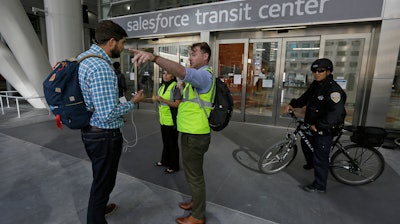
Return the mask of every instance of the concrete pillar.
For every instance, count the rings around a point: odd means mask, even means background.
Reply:
[[[84,50],[83,32],[83,28],[82,7],[81,0],[44,0],[45,11],[47,11],[46,16],[47,42],[48,42],[48,52],[50,64],[54,65],[59,61],[70,58],[75,57]]]
[[[379,39],[374,75],[372,80],[371,93],[367,109],[365,125],[384,127],[386,123],[385,119],[387,115],[392,89],[391,88],[392,85],[396,67],[400,44],[400,11],[398,10],[400,6],[400,1],[396,0],[387,0],[385,3]]]
[[[6,42],[12,53],[12,56],[20,66],[22,70],[20,73],[15,73],[16,71],[9,70],[10,73],[6,74],[2,72],[4,76],[20,76],[21,80],[29,80],[25,85],[31,85],[30,93],[26,95],[22,93],[24,97],[34,97],[43,96],[43,92],[42,83],[44,78],[49,72],[51,67],[46,54],[38,38],[20,1],[0,0],[0,19],[1,23],[0,28],[0,32]],[[35,107],[40,108],[44,108],[45,104],[43,100],[33,100],[29,102]],[[0,60],[0,67],[7,65],[9,57],[6,50],[3,47],[3,54],[5,51],[4,60]],[[20,83],[10,83],[17,89]]]
[[[10,83],[14,89],[18,91],[22,97],[31,97],[36,91],[31,84],[29,80],[26,76],[20,74],[25,74],[22,68],[16,59],[11,51],[7,48],[5,44],[0,43],[0,62],[1,60],[0,72],[4,77],[7,81],[8,85],[7,84],[7,90],[12,90],[8,88]],[[29,100],[27,101],[33,105],[40,104],[36,107],[40,107],[39,105],[44,103],[40,100],[37,99],[33,100]],[[41,107],[45,107],[43,104]]]

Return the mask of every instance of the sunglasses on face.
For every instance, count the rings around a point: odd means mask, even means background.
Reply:
[[[322,73],[326,71],[326,69],[316,69],[311,72],[315,73]]]

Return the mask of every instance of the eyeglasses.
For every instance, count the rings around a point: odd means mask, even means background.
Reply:
[[[314,73],[318,73],[316,72],[321,73],[325,72],[328,70],[322,69],[318,69],[311,71]]]

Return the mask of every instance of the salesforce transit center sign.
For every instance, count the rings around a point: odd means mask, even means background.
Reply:
[[[321,24],[335,22],[369,21],[382,19],[382,14],[383,0],[232,0],[226,1],[192,6],[152,12],[130,15],[112,18],[112,20],[122,26],[127,31],[129,38],[167,34],[188,33],[204,31],[211,31],[254,28],[279,27],[286,26],[316,24]]]

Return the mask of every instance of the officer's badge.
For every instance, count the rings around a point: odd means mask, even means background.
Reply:
[[[340,102],[341,98],[341,94],[338,92],[332,92],[330,95],[331,100],[336,103]]]

